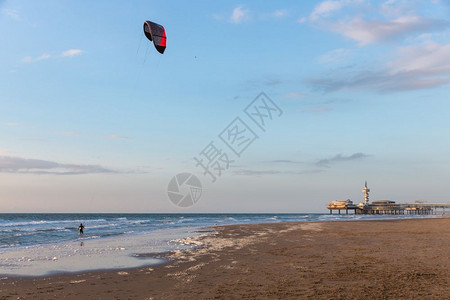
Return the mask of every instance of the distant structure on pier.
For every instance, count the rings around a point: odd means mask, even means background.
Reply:
[[[367,181],[365,181],[365,186],[362,191],[363,191],[364,195],[364,205],[368,205],[369,203],[369,194],[370,190],[367,186]]]
[[[342,209],[348,214],[348,212],[353,210],[355,214],[388,214],[392,215],[415,214],[419,215],[436,214],[438,208],[442,208],[442,212],[445,213],[445,208],[450,208],[450,203],[425,203],[421,202],[409,203],[395,203],[395,201],[383,200],[374,201],[370,204],[369,195],[370,190],[367,185],[367,181],[365,181],[365,185],[362,190],[364,195],[364,200],[356,205],[349,199],[345,200],[332,201],[327,206],[331,215],[336,209],[340,215]]]

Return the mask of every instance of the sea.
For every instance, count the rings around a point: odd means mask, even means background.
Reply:
[[[97,214],[78,214],[56,213],[40,214],[0,214],[0,249],[47,244],[55,244],[63,242],[97,239],[125,235],[147,234],[159,229],[192,228],[205,227],[215,225],[241,224],[252,223],[323,221],[374,219],[387,218],[397,219],[403,216],[335,215],[311,213],[289,214],[107,214],[103,213]],[[80,236],[77,229],[81,223],[85,226],[84,235]]]
[[[0,214],[0,275],[43,275],[55,272],[73,272],[96,269],[121,268],[137,267],[143,265],[162,263],[156,259],[144,261],[137,258],[139,253],[156,253],[184,249],[189,246],[182,243],[182,239],[193,237],[202,233],[206,227],[217,225],[241,224],[256,223],[333,221],[346,220],[397,219],[402,218],[420,218],[426,216],[348,215],[305,213],[281,214],[275,213],[237,214],[122,214],[50,213],[52,214]],[[81,222],[84,226],[84,235],[79,235],[77,229]]]

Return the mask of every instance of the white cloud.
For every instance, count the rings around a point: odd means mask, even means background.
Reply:
[[[395,60],[388,63],[388,65],[392,74],[403,72],[421,72],[422,74],[435,75],[442,75],[445,73],[450,72],[450,44],[444,45],[430,42],[420,46],[413,46],[400,48],[398,51],[398,58]]]
[[[361,18],[357,18],[350,21],[339,21],[332,24],[329,29],[358,42],[360,46],[376,43],[382,41],[390,40],[408,33],[421,32],[438,27],[443,27],[444,23],[440,21],[426,19],[417,15],[408,15],[390,21],[372,20],[365,20]]]
[[[314,107],[316,108],[304,109],[298,111],[301,113],[317,113],[321,114],[331,112],[332,110],[331,108],[325,107]]]
[[[43,53],[43,54],[35,58],[31,57],[32,56],[27,56],[22,59],[22,62],[25,63],[30,63],[39,61],[46,60],[52,57],[51,56],[51,55],[47,53]]]
[[[284,95],[285,98],[294,99],[300,98],[306,95],[305,93],[299,92],[289,92]]]
[[[370,157],[370,155],[359,152],[351,155],[347,156],[340,154],[338,154],[331,158],[321,159],[316,162],[316,165],[319,166],[325,167],[329,167],[329,165],[338,162],[350,162],[352,161],[364,159]]]
[[[244,10],[242,6],[237,6],[233,11],[231,16],[230,18],[230,22],[234,24],[238,24],[249,20],[250,19],[249,14],[249,10],[245,9]]]
[[[275,10],[272,14],[273,17],[278,18],[282,18],[286,16],[287,16],[288,12],[286,9],[277,9],[279,10]]]
[[[22,61],[24,63],[29,63],[33,61],[32,57],[31,56],[27,56],[23,58]]]
[[[302,175],[309,174],[320,173],[324,171],[323,169],[319,169],[315,168],[317,169],[309,169],[300,171],[280,170],[262,170],[244,169],[240,169],[233,171],[233,175],[242,176],[254,176],[275,175]]]
[[[19,126],[19,123],[13,122],[10,122],[6,123],[6,126],[10,127],[14,127]]]
[[[415,9],[417,9],[416,4],[418,4],[417,0],[412,1],[410,0],[387,0],[380,5],[380,13],[387,18],[396,18],[401,16],[414,14]],[[425,5],[431,4],[426,2],[425,1]],[[437,4],[439,3],[435,3],[433,4]]]
[[[308,21],[315,22],[319,21],[325,18],[327,18],[340,11],[346,6],[364,3],[364,0],[328,0],[322,2],[315,6],[314,10],[306,17],[301,17],[298,21],[299,23],[303,23]]]
[[[238,24],[243,23],[252,19],[252,15],[249,9],[245,9],[241,4],[233,9],[231,15],[228,13],[217,13],[211,14],[212,18],[213,18],[217,21],[221,21],[226,20],[233,24]],[[280,19],[284,18],[289,15],[289,11],[286,9],[277,9],[269,12],[259,13],[254,13],[258,15],[258,20],[262,21],[266,21],[270,19]]]
[[[341,62],[347,60],[351,53],[351,50],[347,49],[343,49],[341,48],[339,49],[335,49],[328,52],[320,56],[318,60],[321,64],[334,63]]]
[[[269,13],[265,13],[260,15],[260,19],[262,20],[273,19],[281,19],[287,16],[289,13],[287,9],[277,9]]]
[[[352,75],[341,71],[339,77],[329,77],[315,78],[308,80],[312,85],[318,89],[327,92],[344,89],[364,89],[387,92],[426,89],[448,84],[450,83],[450,44],[427,43],[417,46],[412,46],[400,48],[397,52],[395,57],[391,60],[383,67],[373,70],[361,70]]]
[[[10,152],[9,149],[2,148],[4,149],[0,148],[0,156],[5,155],[6,155]]]
[[[65,57],[71,57],[80,55],[84,52],[80,49],[69,49],[69,50],[62,52],[61,55]]]
[[[2,14],[3,14],[17,21],[20,21],[21,19],[19,14],[17,10],[9,9],[1,9]]]
[[[52,57],[49,53],[43,53],[43,54],[37,57],[27,56],[22,59],[22,62],[25,63],[29,63],[36,62],[49,59]],[[80,49],[68,49],[70,50],[63,51],[61,54],[61,56],[66,57],[70,57],[77,56],[81,55],[84,51]]]
[[[45,60],[50,58],[51,56],[50,54],[46,53],[45,53],[40,56],[36,58],[36,61]]]
[[[330,15],[332,13],[340,10],[344,5],[346,1],[324,1],[316,6],[312,13],[310,15],[309,19],[313,21],[317,20],[322,17],[326,17]]]
[[[416,2],[401,0],[391,1],[385,1],[376,6],[365,0],[337,0],[322,2],[316,6],[309,16],[300,18],[298,22],[302,23],[308,21],[319,25],[323,28],[329,31],[335,32],[345,37],[355,41],[361,46],[382,42],[413,34],[418,34],[429,31],[445,28],[449,26],[449,22],[445,19],[433,19],[426,15],[427,11],[434,9],[439,9],[439,5],[430,3],[425,7],[425,2],[422,7]]]
[[[15,173],[38,174],[68,175],[94,174],[103,173],[116,173],[116,171],[97,165],[64,164],[51,161],[32,159],[27,159],[18,157],[6,156],[0,156],[0,173]]]

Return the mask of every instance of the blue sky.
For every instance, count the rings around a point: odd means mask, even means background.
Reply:
[[[367,179],[374,199],[444,201],[448,201],[445,191],[450,171],[449,105],[450,59],[450,3],[446,1],[370,1],[366,0],[213,2],[209,1],[26,1],[0,0],[0,204],[4,212],[72,211],[97,212],[322,212],[327,202],[338,199],[362,200],[361,186]],[[240,157],[233,156],[217,136],[237,115],[245,119],[244,108],[263,90],[284,112],[268,124],[266,132],[255,130],[259,137]],[[198,176],[204,187],[202,198],[192,207],[180,210],[167,199],[167,185],[173,175],[190,171]],[[214,183],[195,164],[193,157],[199,154],[212,140],[235,161]],[[142,25],[146,19],[164,25],[168,37],[166,52],[161,56],[143,34]]]

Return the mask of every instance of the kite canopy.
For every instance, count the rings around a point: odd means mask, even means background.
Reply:
[[[145,35],[150,41],[153,41],[153,43],[158,52],[162,54],[164,53],[166,46],[166,36],[164,27],[160,25],[150,21],[145,21],[143,27]]]

